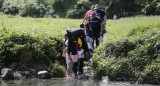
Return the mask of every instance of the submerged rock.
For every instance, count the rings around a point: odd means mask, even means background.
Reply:
[[[51,74],[48,73],[48,71],[39,71],[38,74],[38,78],[43,79],[50,79],[51,78]]]
[[[14,72],[14,75],[15,79],[19,79],[17,80],[22,79],[24,78],[22,76],[21,73],[18,72]]]
[[[78,79],[88,80],[92,80],[94,75],[94,70],[93,70],[91,62],[87,62],[87,63],[83,68],[83,74],[78,76]]]
[[[5,68],[1,70],[2,78],[4,80],[10,80],[14,79],[14,75],[11,69],[7,68]]]

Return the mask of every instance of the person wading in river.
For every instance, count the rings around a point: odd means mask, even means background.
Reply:
[[[69,31],[67,29],[67,33],[69,36],[68,53],[70,58],[72,58],[73,64],[73,69],[75,76],[76,79],[78,77],[77,72],[78,60],[80,63],[79,69],[81,75],[82,73],[83,75],[83,62],[85,55],[85,54],[83,53],[88,52],[88,47],[86,42],[84,38],[85,35],[84,30],[78,29],[79,30]]]
[[[72,74],[72,58],[69,57],[68,52],[68,40],[69,42],[68,35],[66,34],[64,35],[63,44],[62,43],[63,47],[62,45],[63,52],[62,56],[65,57],[66,62],[67,66],[66,75],[69,75],[71,78]]]

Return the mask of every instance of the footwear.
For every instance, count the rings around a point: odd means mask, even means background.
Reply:
[[[66,71],[66,75],[69,75],[69,73],[70,72]]]
[[[74,78],[78,78],[78,75],[75,75]]]

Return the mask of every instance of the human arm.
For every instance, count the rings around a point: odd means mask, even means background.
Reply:
[[[63,39],[62,44],[62,52],[65,48],[65,44]]]
[[[64,39],[62,42],[62,57],[64,57],[64,52],[65,48]]]
[[[103,34],[103,20],[99,18],[100,28],[100,36],[104,35]]]
[[[104,35],[103,34],[103,23],[100,24],[101,27],[100,32],[100,36]]]
[[[68,43],[68,52],[67,52],[69,56],[70,61],[72,62],[71,53],[71,40],[69,40]]]
[[[82,25],[86,19],[86,14],[82,22]]]
[[[104,19],[104,25],[106,25],[107,20],[107,16],[105,14]]]
[[[69,53],[69,59],[72,63],[73,62],[72,59],[71,55]]]
[[[86,19],[87,20],[88,11],[85,15],[84,20],[83,18],[82,25]]]
[[[102,11],[103,15],[104,23],[105,26],[106,24],[107,19],[106,12],[104,11]]]

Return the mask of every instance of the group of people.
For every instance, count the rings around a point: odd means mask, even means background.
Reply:
[[[96,5],[92,5],[91,7],[91,11],[90,9],[86,14],[82,23],[85,24],[89,24],[90,28],[89,26],[90,30],[92,30],[95,38],[94,40],[96,41],[96,48],[99,44],[99,40],[98,39],[102,36],[103,38],[103,34],[107,32],[106,31],[105,27],[107,18],[106,13],[104,10],[100,9],[100,7],[97,3]]]
[[[79,64],[79,74],[82,75],[83,73],[83,62],[85,57],[91,58],[92,56],[93,51],[95,47],[94,48],[94,43],[96,43],[96,48],[102,42],[103,38],[103,34],[106,33],[105,24],[106,26],[106,18],[107,20],[106,14],[104,10],[100,9],[100,6],[97,4],[91,6],[91,10],[89,10],[86,14],[82,23],[80,26],[81,28],[77,30],[71,31],[72,30],[67,30],[67,32],[64,36],[63,45],[63,57],[67,58],[66,59],[67,69],[66,74],[70,76],[71,78],[72,74],[72,70],[74,73],[74,77],[77,78],[78,76],[77,72],[78,62]]]

